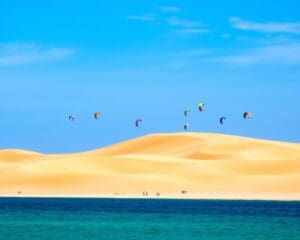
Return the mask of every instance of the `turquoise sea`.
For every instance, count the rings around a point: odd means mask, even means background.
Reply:
[[[147,199],[91,199],[69,198],[0,198],[0,240],[7,240],[58,239],[65,240],[88,239],[94,240],[99,239],[181,239],[189,239],[252,240],[269,239],[300,240],[300,202],[258,201],[200,200],[169,200]]]

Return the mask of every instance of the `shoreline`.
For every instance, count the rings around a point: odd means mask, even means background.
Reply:
[[[300,201],[300,194],[277,194],[279,195],[273,194],[240,194],[193,194],[193,193],[183,196],[180,194],[162,194],[161,196],[157,196],[154,194],[146,196],[142,196],[142,194],[117,193],[116,193],[114,194],[106,194],[84,195],[85,194],[79,195],[73,194],[59,195],[51,194],[47,195],[31,194],[24,195],[20,194],[21,195],[9,194],[1,194],[0,198],[61,198],[83,198],[106,199],[159,199],[182,200],[229,200],[260,201]]]

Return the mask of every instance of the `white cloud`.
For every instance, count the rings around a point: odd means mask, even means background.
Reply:
[[[182,10],[178,7],[172,6],[163,6],[159,7],[159,9],[161,12],[170,13],[176,13],[181,11]]]
[[[266,33],[288,33],[299,34],[300,32],[300,22],[265,22],[263,23],[259,22],[247,21],[240,18],[235,17],[231,17],[229,20],[233,28],[239,29],[242,30],[254,31]]]
[[[185,28],[187,29],[182,29],[177,31],[178,33],[183,34],[199,34],[211,32],[209,30],[202,28]]]
[[[210,32],[202,22],[184,19],[182,19],[178,17],[173,17],[167,18],[156,16],[151,14],[147,14],[145,15],[130,15],[126,17],[127,19],[132,20],[145,22],[154,23],[161,23],[159,24],[166,23],[171,28],[175,29],[175,33],[176,32],[180,34],[197,34]],[[162,8],[165,12],[169,12],[171,11],[175,12],[175,10],[180,10],[175,7],[160,7],[160,8],[162,12]]]
[[[52,61],[61,60],[69,57],[74,54],[74,50],[69,48],[42,48],[33,43],[10,43],[6,44],[0,44],[0,66],[18,65],[34,63],[48,61]]]
[[[224,57],[214,58],[213,61],[224,63],[232,66],[239,67],[252,65],[257,64],[267,64],[286,65],[296,65],[300,64],[300,45],[298,42],[293,44],[279,45],[268,46],[251,49],[248,50],[243,53],[235,55],[226,56]]]
[[[176,32],[182,34],[200,34],[210,32],[210,30],[208,30],[202,22],[198,21],[194,21],[183,19],[177,17],[167,18],[167,23],[171,26],[181,28],[176,31]]]
[[[204,27],[204,24],[202,22],[196,21],[187,20],[178,18],[179,17],[171,17],[173,18],[168,18],[167,20],[168,24],[172,26],[176,26],[186,28],[191,28]]]
[[[127,19],[134,20],[138,21],[151,22],[155,21],[155,16],[150,14],[146,14],[148,15],[133,15],[127,16]]]

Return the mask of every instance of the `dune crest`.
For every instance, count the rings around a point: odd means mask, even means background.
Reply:
[[[290,199],[300,200],[300,144],[261,140],[228,135],[205,133],[177,133],[173,134],[153,134],[116,144],[97,150],[73,154],[42,154],[20,150],[0,150],[0,195],[37,195],[44,196],[48,195],[65,196],[115,196],[120,197],[130,196],[137,197],[142,196],[142,192],[146,191],[153,197],[159,192],[161,197],[223,198]],[[187,190],[187,194],[181,195],[182,189]]]

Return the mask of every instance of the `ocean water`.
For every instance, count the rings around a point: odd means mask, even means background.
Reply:
[[[98,239],[181,239],[197,239],[248,240],[273,239],[300,240],[300,202],[258,201],[198,200],[174,200],[142,199],[91,199],[69,198],[0,198],[0,240],[58,239],[65,240],[89,239],[93,240]]]

